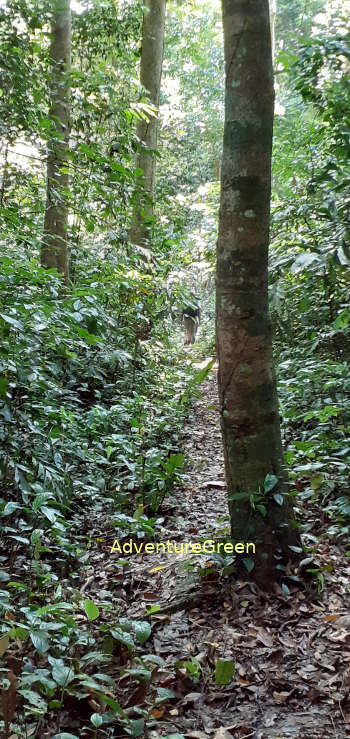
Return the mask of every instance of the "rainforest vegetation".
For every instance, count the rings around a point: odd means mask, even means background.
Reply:
[[[272,414],[277,457],[283,446],[283,459],[264,464],[272,436],[257,445],[247,443],[249,412],[236,371],[240,335],[220,308],[230,280],[236,280],[236,297],[242,295],[244,268],[232,259],[232,274],[220,260],[229,216],[234,211],[225,194],[229,185],[228,90],[236,90],[240,65],[225,63],[222,10],[218,0],[0,0],[0,732],[4,738],[83,739],[86,737],[313,737],[307,733],[259,733],[255,714],[245,724],[229,715],[205,723],[199,703],[208,693],[217,700],[253,685],[244,665],[210,627],[210,612],[234,611],[234,628],[247,619],[251,635],[255,622],[254,606],[264,627],[259,643],[268,647],[267,630],[295,618],[310,596],[313,615],[334,584],[338,594],[323,603],[329,618],[341,615],[348,592],[350,527],[350,46],[345,0],[257,0],[272,25],[265,58],[270,75],[271,136],[274,103],[271,200],[268,189],[263,228],[270,241],[265,329],[272,337],[274,374],[264,386],[269,402],[263,429],[268,429]],[[183,560],[185,576],[217,588],[205,607],[209,656],[185,643],[177,650],[159,648],[159,631],[175,617],[174,633],[182,632],[176,619],[186,601],[165,608],[146,560],[115,554],[114,541],[143,544],[172,539],[201,539],[195,506],[184,506],[187,491],[207,460],[213,509],[204,496],[198,506],[208,521],[206,538],[262,542],[256,558],[250,553],[238,560],[223,554]],[[221,515],[215,496],[222,492],[210,416],[218,413],[207,383],[215,383],[218,364],[229,511]],[[345,738],[350,702],[345,677],[335,695],[337,731],[323,735]],[[200,304],[201,316],[195,344],[185,347],[182,308]],[[244,3],[223,0],[226,45],[232,42]],[[248,72],[244,110],[258,117],[261,95],[249,90]],[[258,292],[240,307],[254,322],[262,308]],[[242,146],[245,172],[251,171],[255,134]],[[274,538],[279,525],[293,565],[275,549]],[[276,610],[269,622],[257,594],[270,587],[269,606]],[[232,581],[249,589],[226,605]],[[231,434],[233,416],[246,440],[237,446]],[[282,681],[275,700],[280,707],[290,694]],[[250,387],[254,387],[261,354],[251,363]],[[215,342],[215,260],[217,259],[217,344]],[[291,689],[305,711],[306,690]],[[228,384],[232,389],[233,411],[225,408]],[[193,408],[206,408],[209,427]],[[265,163],[269,172],[269,137],[265,138]],[[265,59],[256,55],[255,69],[263,69]],[[154,570],[165,565],[159,557],[152,560]]]

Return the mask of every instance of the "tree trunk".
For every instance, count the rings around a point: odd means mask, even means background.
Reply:
[[[277,396],[272,353],[271,326],[268,307],[267,273],[273,116],[274,99],[268,0],[223,0],[223,17],[226,73],[225,116],[219,228],[217,251],[217,351],[219,363],[219,396],[232,536],[234,540],[256,542],[255,566],[251,576],[263,587],[268,588],[276,577],[275,566],[283,564],[293,553],[288,546],[300,544],[293,521],[291,500],[288,496],[282,449]]]
[[[146,0],[143,20],[140,80],[143,87],[147,90],[150,102],[158,112],[163,58],[165,22],[165,0]],[[153,152],[157,147],[158,116],[154,115],[147,120],[140,120],[137,127],[137,134],[141,142],[142,147],[136,158],[136,167],[143,171],[142,177],[146,198],[135,206],[130,234],[131,243],[146,244],[148,239],[147,219],[152,218],[154,211],[153,206],[156,160]]]
[[[71,31],[70,0],[55,0],[52,21],[50,54],[51,64],[50,95],[51,99],[50,120],[51,125],[47,166],[47,192],[41,262],[45,268],[55,268],[64,275],[67,283],[69,277],[67,237],[68,211],[68,155],[70,106],[69,95],[70,91]]]
[[[4,157],[3,174],[0,193],[0,209],[1,207],[2,209],[4,200],[5,192],[7,186],[8,166],[9,143],[7,140],[5,144]]]

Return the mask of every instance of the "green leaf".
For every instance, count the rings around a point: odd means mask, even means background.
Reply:
[[[349,321],[349,313],[348,309],[344,309],[337,317],[333,323],[333,326],[336,331],[341,331],[348,325]]]
[[[2,511],[2,515],[5,516],[12,514],[14,511],[22,507],[19,503],[10,501],[5,506],[4,510]]]
[[[110,675],[103,673],[95,673],[93,678],[113,687],[115,686],[115,681]]]
[[[182,454],[171,454],[165,466],[166,473],[171,476],[177,468],[182,468],[184,463],[184,455]]]
[[[101,337],[91,334],[85,329],[78,326],[77,325],[76,330],[80,337],[84,339],[87,345],[94,346],[103,341]]]
[[[128,728],[128,733],[130,733],[132,737],[137,737],[144,736],[144,732],[145,726],[144,719],[138,719],[130,721]]]
[[[235,663],[233,660],[219,659],[216,664],[215,674],[216,684],[221,685],[228,685],[231,681],[235,672]]]
[[[57,602],[59,603],[50,604],[46,606],[39,608],[36,612],[36,616],[46,615],[49,613],[58,613],[62,610],[73,610],[73,606],[71,603],[61,602]]]
[[[149,637],[151,633],[151,627],[148,621],[142,621],[138,622],[133,622],[133,625],[137,641],[142,644],[146,642]]]
[[[260,512],[263,517],[266,517],[267,513],[267,510],[265,506],[261,504],[257,504],[256,509]]]
[[[7,403],[5,403],[1,412],[1,413],[7,422],[11,422],[12,420],[12,414],[10,409]]]
[[[248,573],[250,573],[253,569],[255,565],[254,560],[253,560],[250,558],[242,558],[243,563]]]
[[[101,714],[95,713],[91,715],[90,720],[93,725],[94,726],[98,728],[99,727],[103,724],[103,718]]]
[[[40,654],[44,654],[48,650],[49,646],[49,635],[47,631],[41,630],[35,631],[30,631],[30,638],[34,646]]]
[[[45,700],[37,693],[31,690],[25,689],[19,689],[18,692],[21,695],[33,706],[38,709],[40,713],[44,714],[47,709],[47,704]]]
[[[161,610],[161,606],[157,605],[154,605],[150,606],[146,606],[146,611],[148,615],[150,615],[154,613],[156,613]]]
[[[176,693],[172,690],[167,688],[163,688],[159,687],[156,692],[157,692],[157,696],[155,702],[155,704],[159,704],[163,702],[167,701],[176,697]]]
[[[310,486],[312,490],[317,491],[322,485],[324,481],[324,475],[321,473],[316,473],[311,477]]]
[[[51,523],[55,523],[58,513],[59,512],[54,509],[46,506],[42,506],[40,510],[41,512]]]
[[[120,715],[124,718],[127,718],[125,713],[119,704],[113,699],[101,692],[97,692],[97,695],[114,711],[119,715]]]
[[[89,619],[89,620],[93,621],[97,619],[99,616],[100,611],[93,601],[92,601],[88,599],[83,602],[84,609]]]
[[[228,499],[229,501],[234,500],[238,500],[249,499],[249,497],[250,497],[248,493],[238,493],[228,496]]]
[[[275,501],[278,505],[282,506],[284,501],[283,497],[284,496],[279,493],[275,493],[273,497]]]
[[[61,687],[64,687],[70,683],[74,679],[75,675],[73,669],[64,664],[63,659],[58,658],[58,659],[49,656],[48,659],[52,667],[52,676],[55,683]]]
[[[278,479],[275,475],[267,474],[264,481],[264,492],[267,493],[271,491],[276,485],[278,483]]]
[[[0,313],[0,317],[7,323],[15,328],[23,330],[24,328],[23,323],[20,322],[13,318],[2,313]]]
[[[216,360],[215,358],[209,362],[201,371],[194,376],[193,381],[196,384],[200,384],[204,382],[213,366]]]
[[[5,377],[1,376],[0,379],[0,395],[1,397],[5,396],[7,389],[8,385],[8,381]]]
[[[118,628],[114,628],[110,630],[110,632],[113,638],[117,641],[123,643],[126,647],[127,645],[128,649],[133,650],[135,646],[134,641],[132,635]]]

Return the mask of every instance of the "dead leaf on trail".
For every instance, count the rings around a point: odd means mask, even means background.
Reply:
[[[213,738],[214,739],[232,739],[232,734],[227,731],[224,727],[223,727],[217,730]]]
[[[226,487],[226,483],[225,481],[217,480],[213,480],[205,482],[202,483],[202,487],[213,487],[224,488]]]
[[[349,642],[350,640],[350,632],[347,630],[341,629],[343,630],[338,630],[328,636],[328,640],[331,642],[336,643],[342,643]]]
[[[158,596],[157,594],[149,591],[144,591],[142,594],[142,599],[147,600],[156,600]]]
[[[1,636],[0,639],[0,656],[1,658],[7,649],[9,644],[9,638],[10,640],[9,633],[10,632],[7,632]]]
[[[127,708],[132,707],[136,705],[142,704],[148,690],[148,685],[144,683],[144,684],[139,685],[130,697],[126,705]]]
[[[285,691],[279,692],[273,691],[273,696],[276,702],[280,704],[284,704],[287,700],[291,694],[292,691]]]
[[[270,647],[273,645],[273,636],[263,628],[259,628],[257,634],[257,640],[261,641],[265,646]]]
[[[202,698],[202,694],[197,692],[191,692],[193,693],[189,693],[182,698],[181,703],[184,706],[191,703],[193,704],[197,702]]]
[[[350,614],[346,614],[342,616],[337,616],[337,623],[335,624],[336,628],[345,628],[343,629],[349,628],[350,630]]]
[[[269,728],[273,726],[274,725],[278,715],[277,713],[272,713],[270,716],[265,719],[263,723],[264,727]]]
[[[160,561],[159,555],[143,561],[141,570],[136,562],[133,571],[123,569],[123,583],[113,582],[123,615],[130,619],[143,618],[145,606],[150,611],[165,608],[149,615],[153,630],[147,650],[163,660],[155,683],[143,700],[143,704],[153,701],[153,688],[173,689],[176,697],[172,703],[151,705],[158,713],[160,720],[149,732],[149,739],[171,736],[189,739],[284,739],[345,739],[350,722],[350,710],[346,700],[350,679],[350,619],[346,607],[350,567],[344,563],[335,540],[317,544],[322,508],[315,500],[304,512],[307,532],[315,534],[315,551],[312,561],[327,572],[327,592],[315,600],[302,582],[290,585],[290,599],[286,598],[280,583],[271,582],[272,595],[267,596],[248,580],[236,578],[211,583],[192,569],[170,556]],[[214,422],[208,423],[208,411],[200,399],[188,424],[185,448],[194,463],[182,485],[175,483],[174,500],[178,495],[180,507],[164,506],[164,522],[157,534],[160,540],[205,540],[229,526],[220,434]],[[210,676],[219,658],[229,647],[236,664],[236,675],[230,689],[215,686]],[[217,391],[214,376],[204,389],[205,402],[217,407]],[[127,679],[119,687],[129,696],[129,702],[142,699],[142,688],[133,690]],[[202,666],[196,683],[185,663],[192,658]],[[111,580],[117,567],[115,561],[105,570]],[[205,560],[213,557],[208,554],[200,558],[200,566],[206,573]]]

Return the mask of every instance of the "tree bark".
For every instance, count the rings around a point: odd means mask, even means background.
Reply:
[[[222,430],[232,538],[239,541],[255,541],[256,547],[255,566],[251,576],[263,587],[268,588],[277,576],[275,570],[276,562],[281,565],[294,554],[288,546],[299,544],[292,513],[292,504],[287,492],[287,482],[283,459],[275,376],[274,372],[267,283],[271,170],[271,155],[274,99],[268,0],[223,0],[223,18],[226,74],[225,117],[218,246],[217,251],[217,351],[219,363],[218,379]],[[276,477],[276,485],[264,494],[264,482],[267,475],[271,475],[270,482]]]
[[[156,162],[154,151],[157,147],[158,119],[157,115],[159,103],[163,58],[165,23],[165,0],[146,0],[143,21],[140,78],[141,84],[148,93],[149,99],[156,111],[156,115],[150,117],[148,121],[143,119],[138,122],[137,133],[141,143],[141,147],[136,159],[136,168],[141,169],[143,173],[142,178],[146,195],[142,202],[138,203],[134,210],[133,219],[130,234],[130,239],[133,243],[144,244],[148,242],[148,236],[147,219],[152,218],[154,213],[153,201],[154,193]]]
[[[64,275],[66,283],[69,277],[67,236],[68,214],[68,161],[70,102],[69,98],[70,90],[71,46],[71,25],[70,0],[55,0],[52,20],[50,53],[51,63],[50,94],[51,101],[50,118],[51,123],[47,167],[47,191],[43,240],[41,255],[42,266],[49,268],[55,268]]]

